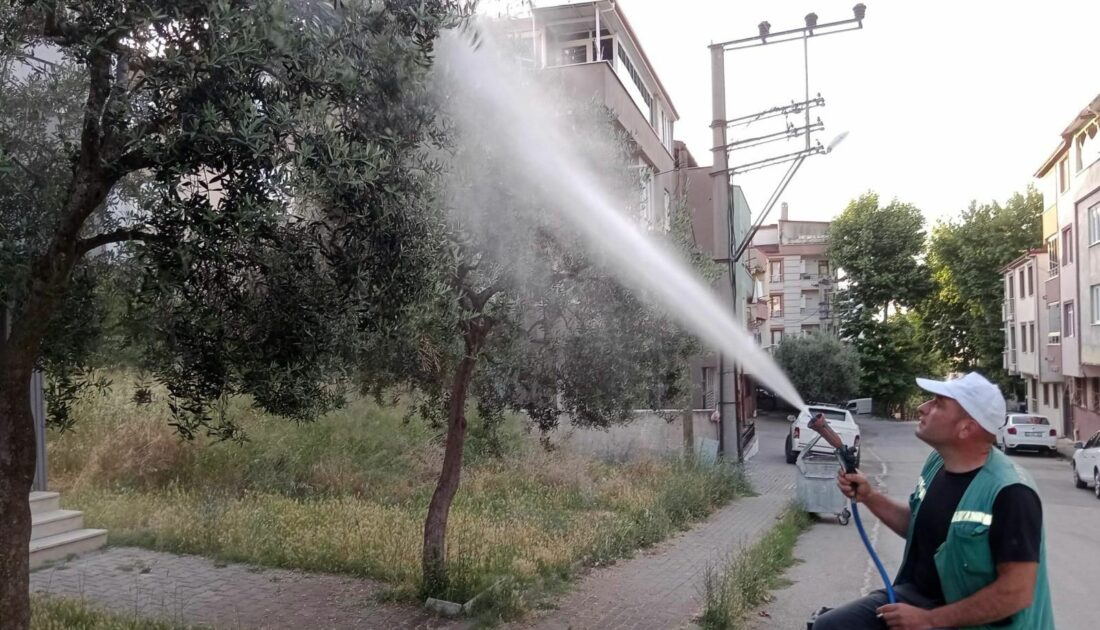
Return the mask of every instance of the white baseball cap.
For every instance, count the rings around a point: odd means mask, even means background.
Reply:
[[[999,388],[977,372],[971,372],[959,378],[945,381],[917,378],[916,383],[922,389],[930,393],[953,399],[986,431],[995,435],[1005,423],[1007,411],[1005,400]]]

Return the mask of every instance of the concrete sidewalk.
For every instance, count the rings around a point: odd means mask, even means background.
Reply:
[[[704,606],[702,591],[705,572],[708,566],[718,565],[745,546],[755,543],[771,530],[792,500],[794,484],[794,468],[782,462],[777,449],[773,459],[758,457],[746,466],[758,496],[736,500],[690,530],[607,568],[594,569],[580,579],[574,590],[559,601],[556,610],[548,611],[512,626],[518,628],[561,629],[579,630],[591,628],[614,629],[661,630],[691,627]]]
[[[372,580],[223,563],[197,556],[172,554],[134,548],[114,547],[31,573],[31,592],[81,599],[94,606],[116,613],[157,619],[204,628],[320,629],[459,628],[464,624],[435,617],[421,610],[378,601],[383,585]]]

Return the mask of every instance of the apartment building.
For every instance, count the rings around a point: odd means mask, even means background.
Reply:
[[[750,260],[755,280],[753,302],[767,306],[756,311],[765,316],[756,320],[756,333],[758,341],[764,348],[775,348],[785,336],[835,331],[832,304],[836,286],[836,272],[827,255],[829,222],[790,220],[788,204],[782,203],[779,221],[774,224],[761,226],[754,236],[752,244],[753,256]]]
[[[1096,96],[1063,130],[1058,146],[1036,172],[1047,206],[1043,218],[1048,260],[1044,298],[1049,326],[1046,361],[1051,370],[1059,370],[1063,377],[1063,430],[1068,437],[1087,437],[1100,430],[1100,247],[1100,161],[1100,96]],[[1012,331],[1006,328],[1010,345]]]
[[[745,266],[729,264],[733,245],[744,240],[749,230],[750,209],[739,187],[729,185],[728,201],[715,199],[716,178],[729,175],[713,173],[713,166],[699,166],[684,144],[673,139],[679,115],[620,4],[609,0],[587,1],[549,0],[532,4],[529,15],[508,21],[504,26],[521,57],[563,87],[567,98],[602,103],[614,113],[618,125],[630,135],[636,146],[637,167],[645,174],[639,220],[652,231],[669,230],[672,206],[683,198],[691,215],[695,241],[723,270],[712,287],[732,314],[744,323],[749,299],[753,292],[753,279]],[[752,439],[753,397],[742,394],[751,390],[749,378],[712,351],[693,360],[694,408],[702,410],[721,409],[721,450],[731,453]]]
[[[1048,312],[1049,292],[1057,283],[1048,284],[1044,279],[1049,272],[1049,255],[1045,249],[1032,249],[1003,268],[1005,298],[1003,316],[1006,343],[1004,357],[1004,368],[1010,374],[1020,376],[1024,382],[1026,390],[1025,400],[1028,412],[1046,416],[1060,432],[1064,432],[1063,409],[1063,378],[1060,360],[1052,361],[1051,357],[1060,346],[1060,325],[1052,326]]]
[[[529,16],[511,20],[504,27],[524,58],[561,85],[567,96],[583,102],[595,101],[609,107],[623,130],[629,133],[637,148],[637,167],[643,172],[642,197],[639,219],[652,230],[669,229],[669,210],[682,191],[677,189],[674,131],[679,115],[641,45],[620,4],[607,0],[580,2],[559,0],[532,5]]]

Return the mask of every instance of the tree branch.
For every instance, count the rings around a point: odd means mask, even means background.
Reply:
[[[492,297],[503,291],[505,282],[500,279],[476,294],[472,298],[476,311],[480,312]]]
[[[59,15],[60,7],[56,6],[46,14],[43,32],[44,36],[50,39],[55,43],[64,45],[66,44],[71,45],[80,42],[80,34],[76,28],[69,22]]]
[[[43,181],[43,177],[41,173],[30,168],[17,158],[16,158],[12,152],[8,151],[4,151],[3,154],[14,164],[26,173],[36,184],[41,185]]]
[[[108,244],[132,241],[141,241],[146,242],[163,240],[163,236],[136,229],[120,229],[112,232],[104,233],[87,238],[79,240],[77,244],[77,254],[82,255],[97,248]]]

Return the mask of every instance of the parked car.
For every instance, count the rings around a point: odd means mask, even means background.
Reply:
[[[872,398],[860,398],[858,399],[853,399],[848,401],[846,406],[848,411],[853,415],[870,414],[872,413]]]
[[[778,404],[776,396],[766,389],[758,386],[755,388],[756,400],[756,404],[759,409],[776,410]]]
[[[859,461],[860,429],[849,411],[840,407],[828,405],[812,405],[795,416],[788,416],[791,427],[785,442],[786,463],[795,464],[799,454],[818,434],[808,427],[809,421],[818,414],[823,414],[830,426],[838,435],[844,444],[857,449],[857,466]],[[818,440],[812,451],[828,453],[834,450],[823,440]]]
[[[1071,463],[1073,470],[1073,480],[1076,488],[1084,488],[1092,486],[1098,499],[1100,499],[1100,432],[1096,432],[1086,443],[1079,442],[1075,444],[1076,449]]]
[[[779,397],[769,390],[760,386],[756,386],[755,390],[757,399],[757,407],[762,410],[775,411],[787,410],[792,411],[796,410],[788,402]]]
[[[1047,417],[1039,415],[1014,413],[1006,415],[1006,423],[1000,430],[998,438],[998,446],[1006,452],[1012,452],[1018,449],[1025,450],[1032,450],[1053,455],[1056,454],[1057,432],[1051,425],[1050,421]]]

